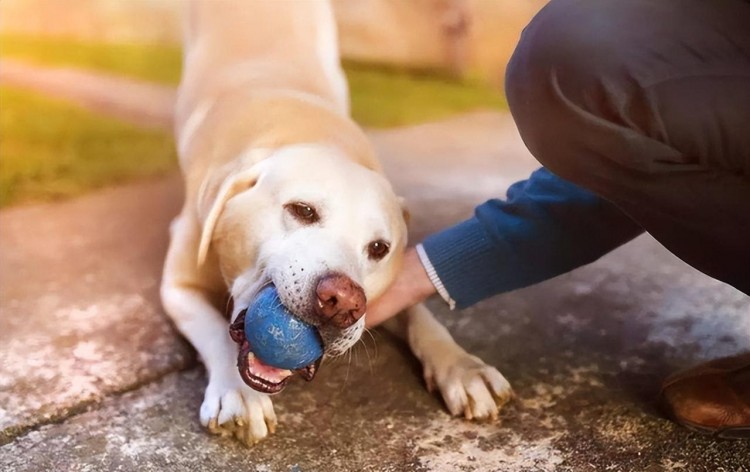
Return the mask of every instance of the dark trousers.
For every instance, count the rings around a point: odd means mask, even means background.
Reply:
[[[511,111],[529,151],[550,171],[609,200],[677,256],[703,272],[750,294],[750,2],[743,0],[552,0],[527,26],[507,69],[506,90]]]

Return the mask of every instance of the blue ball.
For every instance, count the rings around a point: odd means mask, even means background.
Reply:
[[[245,317],[245,334],[251,350],[256,357],[269,366],[284,369],[295,370],[308,366],[323,356],[323,346],[319,335],[316,329],[293,315],[282,303],[274,286],[270,285],[262,289],[248,308]]]

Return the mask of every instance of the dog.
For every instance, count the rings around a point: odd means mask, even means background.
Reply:
[[[201,424],[211,433],[234,436],[249,446],[273,433],[277,422],[270,395],[281,390],[292,372],[263,365],[250,352],[238,354],[238,347],[229,336],[229,325],[265,285],[274,284],[284,305],[295,315],[318,329],[326,356],[339,356],[355,344],[364,330],[367,300],[375,300],[385,291],[397,273],[407,241],[406,210],[384,175],[371,143],[349,116],[348,86],[339,61],[336,28],[329,0],[296,2],[192,0],[188,6],[182,75],[175,111],[175,135],[185,188],[184,206],[170,226],[170,239],[160,291],[163,307],[177,328],[195,347],[207,370],[208,383],[199,415]],[[510,385],[497,370],[464,351],[423,305],[414,306],[400,316],[397,330],[423,364],[427,387],[437,386],[451,413],[471,419],[496,418],[500,406],[512,396]],[[308,378],[314,375],[314,364],[300,372]],[[227,295],[232,300],[224,317]]]

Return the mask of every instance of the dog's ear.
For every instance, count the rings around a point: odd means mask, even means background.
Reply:
[[[216,225],[227,201],[236,195],[254,186],[260,174],[260,168],[257,164],[249,168],[234,173],[232,168],[220,171],[206,180],[200,190],[198,198],[199,210],[203,221],[198,252],[198,266],[202,265],[206,258]]]

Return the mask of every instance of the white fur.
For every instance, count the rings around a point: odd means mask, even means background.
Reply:
[[[228,291],[236,301],[232,320],[266,282],[274,283],[284,304],[300,318],[318,325],[328,355],[341,355],[359,339],[364,329],[364,317],[345,330],[319,323],[310,307],[316,279],[330,272],[343,274],[362,287],[369,301],[380,296],[392,280],[406,243],[406,229],[400,201],[382,174],[366,139],[348,118],[348,88],[339,64],[334,19],[329,1],[296,2],[293,9],[281,2],[233,3],[231,9],[220,8],[228,2],[193,0],[187,26],[183,78],[179,88],[176,112],[176,137],[186,183],[186,201],[181,213],[173,222],[161,289],[162,304],[178,329],[194,345],[207,369],[208,384],[200,411],[200,423],[212,433],[233,436],[250,446],[274,431],[277,421],[269,396],[246,387],[236,368],[238,349],[230,337],[221,302]],[[512,395],[509,385],[496,370],[462,350],[426,308],[420,304],[403,314],[403,333],[416,356],[422,361],[427,386],[438,386],[451,413],[473,419],[497,417],[498,408]],[[308,135],[320,123],[334,123],[320,132],[320,142],[271,145],[243,148],[243,143],[287,139],[289,134]],[[314,205],[322,216],[318,224],[306,225],[289,213],[288,203],[303,201]],[[253,115],[235,118],[260,95],[275,99],[276,112],[288,118],[264,123],[266,108],[253,107]],[[368,258],[367,245],[378,238],[391,242],[392,252],[379,262]],[[301,110],[315,109],[317,114],[295,128],[287,124]],[[221,154],[229,144],[236,155]],[[251,126],[253,119],[268,126]]]
[[[341,67],[339,55],[336,27],[333,15],[326,11],[320,11],[316,20],[320,26],[324,34],[319,35],[316,46],[319,58],[325,75],[329,83],[333,84],[334,92],[338,99],[337,102],[342,112],[348,115],[350,111],[350,106],[348,86],[346,79]]]
[[[497,419],[499,408],[512,398],[513,394],[510,384],[495,368],[486,364],[479,358],[468,353],[455,342],[445,327],[440,324],[423,304],[418,304],[403,313],[402,328],[396,328],[391,324],[390,328],[405,334],[410,347],[423,366],[423,374],[428,390],[438,388],[451,414],[455,416],[462,416],[470,420]]]
[[[193,135],[203,122],[214,103],[213,100],[207,100],[197,106],[195,110],[191,113],[181,128],[178,143],[178,151],[179,155],[185,155]]]

